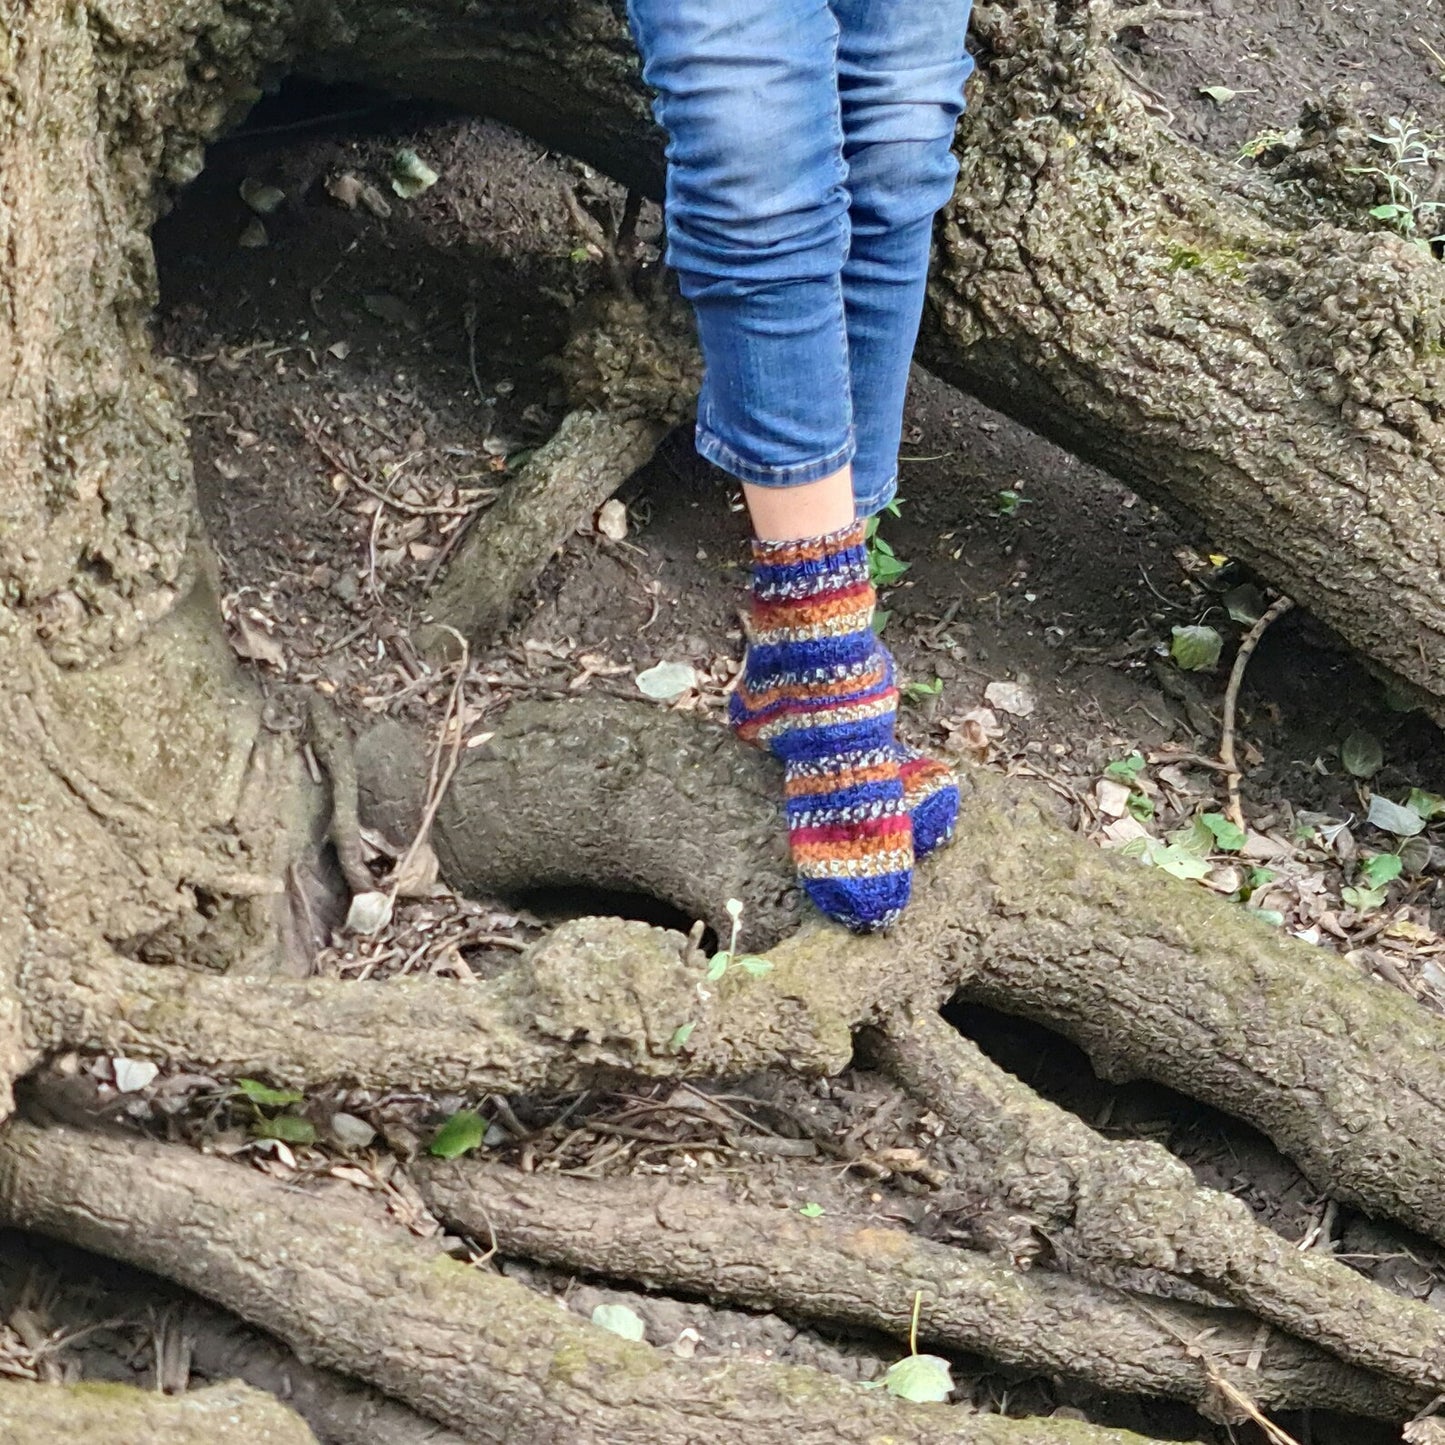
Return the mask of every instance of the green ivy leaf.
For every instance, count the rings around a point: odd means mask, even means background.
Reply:
[[[1445,798],[1418,788],[1411,788],[1405,804],[1427,822],[1445,816]]]
[[[244,1097],[261,1107],[284,1108],[301,1102],[304,1096],[301,1092],[294,1090],[273,1088],[259,1081],[247,1077],[236,1080],[236,1088]]]
[[[1139,822],[1149,822],[1155,817],[1155,805],[1153,799],[1147,795],[1140,792],[1132,792],[1126,801],[1126,808],[1129,814]]]
[[[1217,664],[1222,650],[1222,636],[1215,628],[1207,626],[1173,627],[1170,656],[1181,669],[1189,671],[1202,671],[1211,669]]]
[[[1215,813],[1200,814],[1198,821],[1211,835],[1217,848],[1225,852],[1238,852],[1244,847],[1247,840],[1246,832],[1223,814]]]
[[[1367,858],[1360,866],[1360,876],[1370,890],[1379,890],[1398,878],[1403,870],[1403,859],[1394,853],[1379,853]]]
[[[427,1152],[436,1158],[454,1159],[475,1149],[481,1145],[486,1132],[486,1123],[475,1111],[463,1110],[454,1114],[444,1122],[434,1137]]]
[[[1342,899],[1355,911],[1363,914],[1377,910],[1385,902],[1385,891],[1379,888],[1368,888],[1346,887],[1342,889]]]
[[[1113,780],[1131,785],[1145,768],[1145,760],[1141,753],[1134,751],[1124,758],[1110,762],[1104,770],[1105,776]]]
[[[799,1208],[799,1214],[808,1219],[816,1219],[822,1217],[825,1213],[824,1208],[815,1202],[809,1201]]]
[[[645,1337],[645,1325],[641,1317],[625,1305],[603,1304],[595,1307],[591,1315],[591,1323],[630,1341],[642,1341]]]
[[[953,1385],[949,1363],[942,1358],[920,1354],[907,1357],[894,1363],[885,1374],[884,1384],[889,1393],[908,1401],[916,1403],[944,1402],[950,1397]]]
[[[315,1126],[309,1120],[295,1115],[281,1115],[276,1117],[259,1121],[252,1127],[252,1134],[258,1138],[270,1138],[293,1144],[304,1145],[314,1143],[316,1136]]]
[[[1357,729],[1344,739],[1340,749],[1341,763],[1349,774],[1362,779],[1369,779],[1383,766],[1384,758],[1383,749],[1378,739],[1365,730]]]

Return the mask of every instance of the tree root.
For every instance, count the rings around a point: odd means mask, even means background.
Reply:
[[[531,456],[525,467],[465,541],[430,601],[429,610],[434,626],[420,630],[416,641],[427,652],[446,654],[449,645],[445,626],[453,627],[477,646],[483,645],[507,623],[521,594],[534,583],[544,567],[579,521],[590,516],[634,473],[650,459],[666,432],[664,424],[650,419],[624,417],[603,411],[575,410],[566,416],[555,434]]]
[[[849,1055],[848,1026],[881,1021],[900,997],[936,1005],[960,986],[968,997],[1046,1023],[1079,1043],[1106,1079],[1150,1078],[1253,1123],[1332,1197],[1445,1241],[1445,1025],[1402,995],[1370,983],[1346,960],[1283,936],[1238,906],[1092,847],[1057,825],[1019,785],[974,770],[962,779],[964,802],[954,843],[918,871],[912,905],[888,938],[857,938],[810,923],[769,952],[774,971],[759,981],[724,978],[715,998],[685,1016],[696,1023],[682,1061],[690,1073],[741,1073],[746,1039],[802,1066],[842,1067]],[[503,822],[508,875],[556,876],[551,853],[570,829],[600,843],[572,853],[569,881],[582,882],[605,837],[608,861],[600,878],[674,879],[678,839],[707,839],[676,902],[739,896],[763,913],[791,884],[776,849],[742,852],[757,828],[758,797],[779,784],[772,763],[739,749],[734,785],[717,775],[718,731],[644,703],[532,704],[458,775],[458,794]],[[488,882],[488,854],[456,856],[468,834],[453,833],[454,863],[478,889]],[[556,773],[545,792],[531,775],[543,746]],[[682,780],[696,767],[705,787],[657,786],[660,771]],[[465,781],[474,765],[486,788]]]
[[[770,768],[723,729],[700,730],[688,720],[639,703],[602,700],[566,712],[546,703],[517,703],[498,720],[490,743],[467,752],[437,815],[432,837],[445,879],[462,894],[503,897],[528,889],[577,885],[662,898],[727,938],[730,921],[724,903],[733,896],[745,901],[743,940],[751,951],[773,944],[799,926],[803,912],[779,819],[778,786]],[[358,739],[357,756],[363,822],[398,840],[412,836],[418,824],[427,763],[420,734],[384,721]]]
[[[699,1439],[739,1445],[915,1445],[945,1440],[967,1445],[1141,1445],[1142,1436],[1059,1420],[1015,1420],[939,1406],[912,1406],[802,1367],[682,1362],[572,1318],[514,1281],[449,1260],[434,1247],[380,1223],[333,1192],[317,1198],[222,1161],[153,1142],[16,1121],[0,1137],[0,1220],[92,1248],[195,1289],[284,1341],[307,1362],[354,1375],[478,1442],[530,1439],[579,1445],[687,1445]]]
[[[0,1437],[9,1445],[56,1445],[57,1441],[105,1442],[109,1445],[316,1445],[316,1440],[301,1418],[269,1395],[234,1381],[178,1396],[168,1396],[120,1385],[79,1385],[67,1387],[0,1382]]]
[[[281,1344],[193,1294],[69,1246],[58,1248],[34,1237],[9,1233],[0,1240],[0,1298],[9,1284],[38,1275],[46,1282],[45,1303],[39,1312],[41,1328],[52,1338],[83,1340],[99,1328],[111,1333],[123,1358],[132,1354],[137,1337],[150,1339],[150,1367],[137,1383],[171,1393],[235,1379],[281,1400],[305,1420],[321,1445],[470,1445],[460,1436],[355,1380],[305,1364]],[[109,1378],[111,1360],[99,1367],[99,1378]],[[82,1377],[89,1378],[92,1364],[82,1358]]]
[[[1073,1376],[1103,1390],[1182,1399],[1212,1416],[1227,1415],[1204,1350],[1218,1373],[1262,1408],[1318,1407],[1385,1419],[1403,1419],[1429,1399],[1429,1391],[1406,1392],[1285,1336],[1272,1335],[1266,1351],[1259,1348],[1259,1321],[1235,1313],[1158,1300],[1145,1303],[1116,1290],[1041,1270],[1021,1272],[998,1260],[859,1221],[816,1223],[791,1212],[727,1202],[709,1189],[676,1184],[586,1180],[424,1160],[412,1169],[430,1208],[448,1225],[514,1254],[595,1275],[646,1280],[651,1287],[817,1320],[882,1331],[908,1341],[915,1293],[922,1293],[917,1336],[948,1351],[973,1353],[1033,1372]]]
[[[1047,1101],[991,1061],[935,1014],[901,1011],[862,1041],[874,1061],[952,1128],[966,1195],[990,1197],[1017,1216],[1015,1225],[1047,1241],[1066,1268],[1109,1272],[1123,1268],[1161,1272],[1184,1284],[1213,1291],[1269,1323],[1360,1367],[1432,1395],[1445,1389],[1445,1313],[1393,1294],[1324,1254],[1300,1250],[1255,1221],[1240,1199],[1197,1185],[1189,1169],[1157,1144],[1107,1142],[1076,1117]]]

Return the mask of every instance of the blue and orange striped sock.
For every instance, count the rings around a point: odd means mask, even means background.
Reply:
[[[957,778],[947,765],[903,743],[896,743],[895,748],[899,764],[905,804],[912,822],[915,858],[920,861],[953,837],[960,802]]]
[[[898,696],[891,659],[871,628],[875,594],[869,575],[862,521],[840,532],[804,541],[754,543],[752,632],[742,678],[730,702],[730,720],[740,737],[767,749],[784,762],[790,845],[802,885],[820,910],[858,932],[886,928],[899,916],[910,895],[913,857],[912,825],[904,799],[902,756],[893,738]]]

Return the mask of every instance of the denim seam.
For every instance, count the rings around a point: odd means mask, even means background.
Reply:
[[[746,460],[700,420],[696,428],[696,447],[702,457],[743,482],[766,487],[784,487],[808,484],[834,474],[851,460],[857,449],[851,427],[846,441],[831,453],[805,462],[783,465],[757,464]]]

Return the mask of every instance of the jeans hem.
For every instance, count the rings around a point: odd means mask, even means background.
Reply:
[[[838,472],[852,460],[856,450],[855,440],[851,435],[839,448],[822,458],[789,465],[765,465],[748,461],[715,434],[699,423],[696,429],[696,449],[703,458],[742,482],[763,487],[782,488],[804,485],[819,481]]]
[[[875,488],[864,494],[860,494],[855,487],[855,513],[860,519],[874,516],[881,512],[898,494],[898,475],[896,471],[881,487]]]

